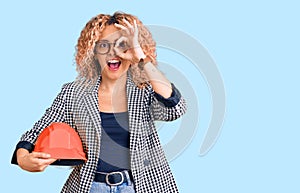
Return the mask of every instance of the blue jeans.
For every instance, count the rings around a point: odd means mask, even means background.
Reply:
[[[127,177],[127,182],[125,182],[119,185],[115,186],[111,186],[105,183],[99,182],[97,182],[93,181],[92,186],[90,192],[91,193],[135,193],[134,186],[133,182],[130,179],[128,175]]]

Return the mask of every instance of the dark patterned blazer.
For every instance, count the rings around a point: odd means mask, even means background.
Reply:
[[[170,107],[166,106],[157,99],[157,95],[150,85],[142,89],[138,88],[128,75],[126,87],[128,102],[129,125],[130,137],[130,150],[131,168],[136,191],[138,193],[171,193],[178,192],[175,181],[162,148],[154,122],[155,120],[170,121],[177,119],[185,113],[186,109],[186,105],[185,101],[172,83],[173,91],[179,93],[179,101]],[[61,91],[55,99],[50,108],[48,108],[42,118],[34,124],[33,128],[22,135],[20,142],[25,142],[33,145],[28,149],[31,151],[37,138],[41,131],[53,122],[65,122],[77,130],[82,141],[84,150],[87,156],[88,161],[82,165],[75,166],[69,177],[62,188],[62,193],[89,193],[96,169],[100,153],[101,121],[98,104],[98,89],[101,83],[101,76],[95,84],[87,86],[78,80],[64,85]]]

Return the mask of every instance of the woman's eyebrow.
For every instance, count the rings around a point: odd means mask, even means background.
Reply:
[[[109,41],[105,39],[102,39],[97,42],[109,42]]]
[[[119,38],[116,39],[112,42],[110,42],[110,41],[106,39],[102,39],[97,42],[113,43],[116,43],[118,39]]]

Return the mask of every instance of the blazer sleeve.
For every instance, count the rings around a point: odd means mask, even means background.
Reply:
[[[172,121],[177,119],[182,116],[186,112],[187,108],[186,102],[184,98],[182,96],[180,92],[175,86],[172,82],[172,93],[170,97],[171,98],[164,98],[153,90],[151,86],[150,87],[150,110],[154,120],[167,121]]]
[[[60,92],[54,100],[52,104],[49,108],[47,108],[44,114],[39,121],[38,121],[34,124],[33,128],[27,131],[21,136],[20,140],[16,146],[11,161],[12,164],[17,164],[17,162],[16,151],[20,148],[24,148],[28,150],[30,152],[32,152],[34,148],[34,144],[37,138],[44,128],[48,127],[52,122],[64,122],[65,118],[65,94],[66,90],[65,85],[64,85]]]

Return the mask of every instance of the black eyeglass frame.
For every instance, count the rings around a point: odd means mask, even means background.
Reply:
[[[112,47],[113,44],[113,47],[116,47],[117,41],[116,41],[112,43],[112,42],[105,41],[101,40],[103,41],[99,41],[95,43],[94,53],[95,52],[97,54],[104,55],[110,52],[110,51]],[[123,51],[129,50],[127,49],[129,48],[127,42],[123,41],[121,42],[120,42],[118,46],[120,46],[120,49]],[[99,47],[100,44],[104,44],[108,46],[106,49],[107,49],[107,50],[103,52],[98,52],[100,51],[96,48]],[[120,45],[121,44],[123,45]]]

